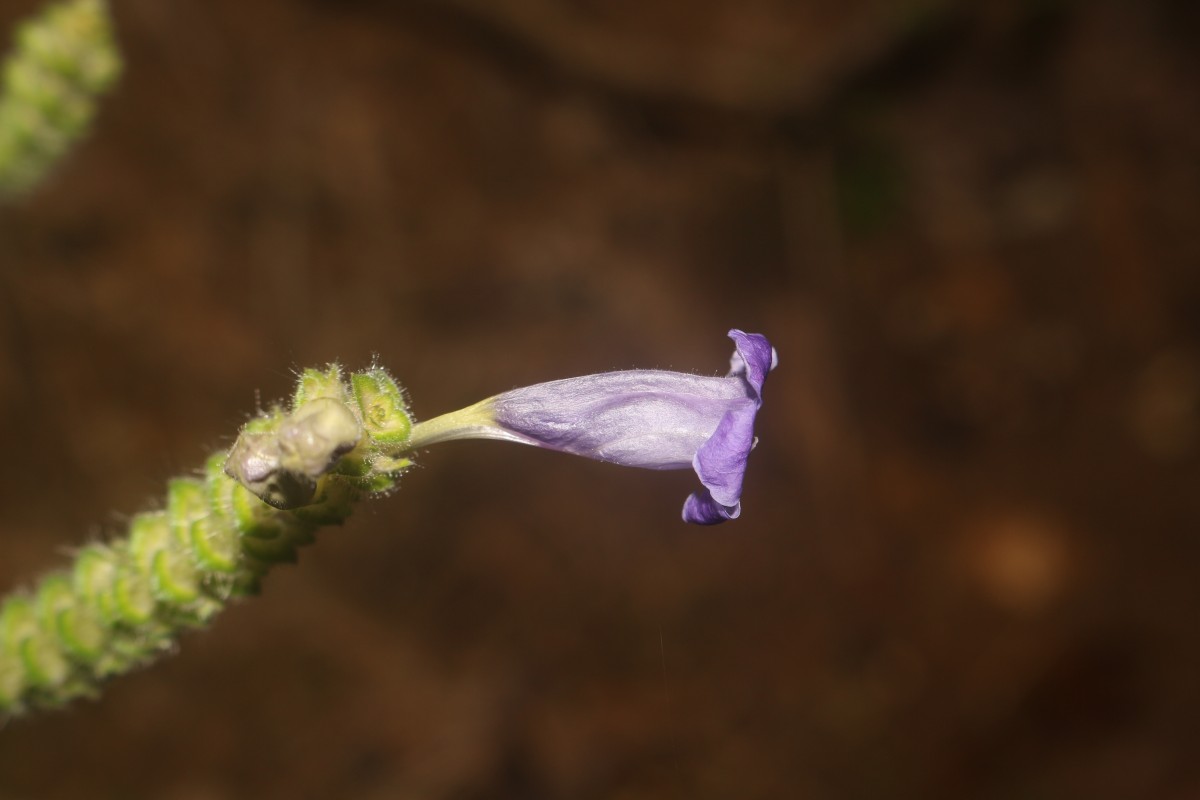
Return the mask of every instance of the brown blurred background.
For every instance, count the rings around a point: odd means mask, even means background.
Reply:
[[[639,365],[716,373],[727,365],[730,326],[768,333],[778,348],[739,522],[707,530],[677,521],[692,475],[633,471],[486,441],[432,450],[392,498],[370,504],[268,580],[263,597],[231,610],[160,665],[113,683],[102,699],[0,729],[0,798],[1029,798],[1200,798],[1200,640],[1197,636],[1200,408],[1200,11],[1195,2],[1022,0],[575,0],[113,0],[128,70],[90,137],[34,197],[0,212],[0,433],[7,445],[0,489],[0,588],[19,586],[160,497],[164,481],[229,442],[247,413],[290,390],[291,369],[336,359],[361,367],[376,353],[408,386],[421,418],[530,382]],[[9,0],[0,11],[4,32],[39,3]]]

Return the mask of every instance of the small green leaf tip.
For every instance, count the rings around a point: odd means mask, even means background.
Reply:
[[[3,92],[0,96],[0,195],[11,196],[33,189],[87,130],[95,114],[98,96],[110,87],[121,71],[120,55],[115,43],[107,5],[103,0],[69,0],[52,4],[36,16],[22,23],[15,36],[15,47],[3,65]]]
[[[344,377],[339,366],[301,373],[291,408],[267,410],[245,424],[231,452],[211,455],[199,476],[175,478],[168,483],[164,510],[136,514],[124,539],[82,548],[71,570],[48,575],[31,591],[16,592],[0,603],[0,716],[65,705],[75,698],[95,696],[105,679],[146,664],[173,647],[183,631],[204,626],[234,598],[256,593],[265,574],[276,564],[296,561],[298,548],[313,541],[318,526],[343,522],[360,498],[389,491],[410,463],[404,456],[411,422],[400,387],[379,366]]]

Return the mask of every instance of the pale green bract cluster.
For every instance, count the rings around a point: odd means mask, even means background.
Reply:
[[[0,96],[0,195],[14,195],[32,188],[85,132],[95,114],[97,97],[113,83],[121,69],[120,55],[115,43],[105,0],[68,0],[55,4],[20,26],[16,34],[15,48],[3,65],[3,92]]]
[[[312,541],[318,526],[342,523],[358,499],[390,491],[406,467],[411,421],[402,392],[387,372],[377,366],[345,377],[334,364],[324,370],[307,369],[300,377],[291,407],[271,409],[246,423],[233,449],[210,456],[201,475],[174,479],[169,482],[165,509],[136,515],[124,540],[84,547],[69,570],[45,576],[33,591],[13,594],[0,607],[0,713],[16,714],[31,708],[60,706],[77,697],[95,695],[103,680],[149,662],[172,647],[183,631],[203,626],[232,599],[257,592],[263,575],[275,564],[295,561],[297,548]],[[262,499],[278,481],[303,483],[306,496],[293,493],[286,509]],[[247,453],[275,456],[268,476],[246,483]],[[319,424],[331,414],[351,424]]]

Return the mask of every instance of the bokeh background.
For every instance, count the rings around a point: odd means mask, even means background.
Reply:
[[[1200,380],[1200,7],[1188,0],[853,0],[344,0],[113,0],[127,71],[88,139],[36,195],[0,211],[0,588],[18,587],[160,497],[164,481],[229,443],[250,411],[289,392],[293,369],[337,359],[361,367],[375,354],[405,382],[421,418],[535,381],[635,366],[722,372],[733,326],[769,334],[782,358],[768,385],[740,521],[708,530],[677,521],[692,475],[632,471],[489,441],[446,445],[426,454],[395,496],[369,504],[268,580],[262,597],[234,608],[160,665],[114,682],[100,701],[11,723],[0,732],[0,798],[1030,798],[1200,798],[1199,496]],[[4,32],[39,3],[9,0],[0,9]]]

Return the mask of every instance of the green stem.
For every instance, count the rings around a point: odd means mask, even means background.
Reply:
[[[346,382],[336,364],[322,370],[307,370],[301,375],[290,410],[272,409],[247,423],[231,453],[244,452],[247,439],[282,454],[273,474],[290,478],[300,469],[313,488],[305,504],[283,510],[260,499],[260,485],[246,486],[232,455],[222,452],[210,456],[200,476],[175,478],[168,483],[165,509],[134,516],[125,539],[84,547],[70,569],[46,575],[32,591],[11,594],[0,606],[0,714],[17,714],[33,708],[61,706],[78,697],[96,695],[105,679],[146,664],[173,647],[180,633],[204,626],[233,599],[257,593],[263,576],[276,564],[295,561],[298,547],[311,542],[318,526],[342,523],[360,497],[387,492],[410,462],[405,457],[411,425],[401,390],[381,367],[355,373]],[[328,426],[313,425],[314,409],[326,413],[335,407],[351,421],[354,439],[328,438]]]

